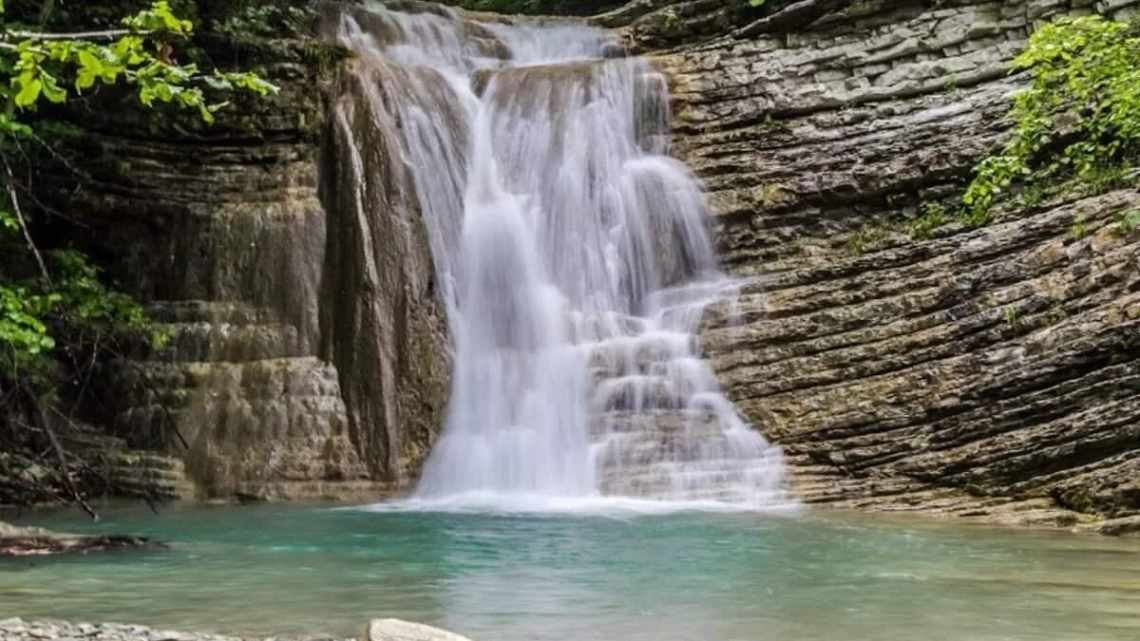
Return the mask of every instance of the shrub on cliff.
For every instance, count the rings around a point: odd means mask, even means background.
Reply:
[[[1014,60],[1014,70],[1028,72],[1032,85],[1016,95],[1011,114],[1015,127],[1012,138],[1001,152],[982,161],[962,200],[970,217],[983,223],[993,205],[1014,188],[1033,195],[1057,183],[1073,180],[1101,191],[1136,173],[1134,166],[1140,155],[1140,20],[1127,23],[1094,16],[1074,18],[1066,17],[1037,29],[1024,52]]]

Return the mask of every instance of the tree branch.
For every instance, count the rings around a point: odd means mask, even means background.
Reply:
[[[72,480],[67,464],[66,456],[63,447],[53,429],[47,416],[38,400],[33,398],[32,400],[35,407],[36,413],[42,428],[47,433],[60,465],[60,472],[67,487],[74,499],[93,520],[99,520],[98,515],[83,498]]]
[[[46,284],[50,286],[52,282],[50,274],[42,257],[30,234],[26,221],[19,204],[18,195],[14,187],[15,177],[7,158],[0,155],[7,178],[5,185],[15,213],[21,228],[25,241],[33,254]]]
[[[110,39],[118,38],[129,35],[145,35],[150,32],[136,31],[129,29],[115,29],[109,30],[68,33],[49,33],[22,31],[7,31],[2,36],[4,40],[25,40],[38,41],[61,40],[87,40]]]

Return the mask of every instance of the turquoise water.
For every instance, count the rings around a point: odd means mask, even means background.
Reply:
[[[615,510],[603,515],[572,514],[548,515],[370,511],[291,505],[245,507],[172,506],[156,516],[142,507],[104,508],[103,521],[92,525],[75,512],[36,514],[21,522],[77,531],[142,533],[170,542],[170,550],[0,561],[0,616],[50,617],[142,623],[165,627],[255,635],[357,634],[368,617],[395,616],[445,627],[484,641],[741,641],[1140,640],[1140,541],[824,513],[779,516],[735,513],[644,514]]]

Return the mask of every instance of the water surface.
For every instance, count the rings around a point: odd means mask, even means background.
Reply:
[[[845,641],[1134,640],[1140,638],[1140,542],[1060,533],[993,529],[956,524],[813,512],[796,515],[718,512],[642,513],[619,505],[602,513],[525,514],[336,509],[323,506],[266,505],[247,507],[176,506],[155,515],[140,507],[104,508],[103,522],[92,524],[75,512],[39,514],[23,521],[73,531],[142,533],[170,542],[170,550],[0,561],[0,615],[103,620],[252,635],[356,634],[369,617],[395,616],[453,629],[481,641]]]

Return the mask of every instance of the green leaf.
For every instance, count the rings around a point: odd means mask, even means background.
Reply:
[[[90,50],[80,50],[77,56],[78,62],[83,70],[90,70],[92,74],[97,75],[101,73],[103,68],[103,62]]]
[[[92,69],[86,67],[79,70],[76,77],[75,86],[78,92],[89,88],[95,85],[96,75]]]
[[[30,80],[21,82],[17,79],[17,86],[21,87],[14,99],[17,106],[23,108],[34,106],[37,102],[40,96],[43,85],[42,81],[38,77]]]
[[[63,103],[67,97],[67,91],[60,86],[54,77],[45,73],[43,76],[43,81],[42,92],[44,97],[51,102],[55,104]]]

